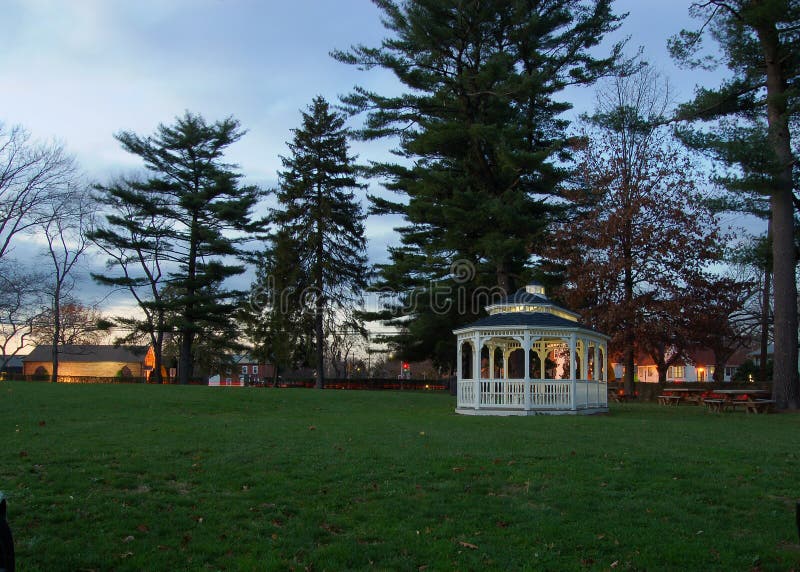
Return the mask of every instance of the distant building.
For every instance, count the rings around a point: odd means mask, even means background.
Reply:
[[[232,364],[222,365],[219,373],[209,378],[208,386],[242,386],[252,384],[268,383],[274,375],[274,368],[272,364],[257,360],[248,354],[234,356]]]
[[[667,383],[701,382],[713,382],[716,367],[714,352],[704,349],[686,351],[685,356],[677,361],[667,369]],[[648,355],[638,355],[635,364],[635,378],[642,383],[658,383],[658,372],[654,360]],[[734,353],[726,362],[723,377],[723,382],[731,382],[738,368],[747,358],[747,350],[741,350]],[[614,378],[622,379],[624,375],[624,364],[617,362],[612,362]]]
[[[58,358],[58,378],[101,377],[99,378],[146,378],[152,369],[152,350],[146,346],[119,347],[111,345],[65,345],[59,347]],[[46,377],[52,374],[52,345],[41,345],[22,358],[24,375]]]
[[[0,373],[4,374],[7,376],[23,373],[23,364],[22,359],[24,356],[13,355],[15,356],[8,356],[2,355],[0,358]]]

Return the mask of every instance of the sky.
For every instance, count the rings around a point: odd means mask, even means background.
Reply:
[[[0,0],[4,23],[3,41],[0,45],[0,121],[8,126],[20,124],[39,140],[59,140],[75,156],[87,178],[100,183],[142,167],[137,158],[123,151],[112,135],[124,130],[147,136],[161,123],[169,124],[186,110],[201,113],[209,122],[233,115],[248,133],[228,151],[227,158],[239,165],[247,183],[274,188],[291,129],[299,125],[301,111],[319,94],[334,102],[358,84],[381,93],[399,93],[400,87],[391,75],[381,70],[362,71],[334,60],[329,51],[357,44],[378,45],[385,36],[378,9],[368,0],[62,0]],[[670,79],[677,101],[689,99],[697,82],[716,80],[676,68],[668,56],[666,38],[694,24],[688,14],[690,0],[616,0],[615,12],[629,14],[621,29],[609,41],[629,36],[628,51],[632,55],[641,45],[644,59]],[[370,217],[367,222],[370,258],[375,262],[386,258],[386,246],[396,240],[397,219]],[[352,148],[363,162],[385,157],[391,143],[355,143]],[[568,94],[576,113],[590,110],[595,99],[591,87]]]

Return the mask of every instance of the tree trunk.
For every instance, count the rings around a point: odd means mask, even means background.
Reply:
[[[324,249],[324,239],[323,228],[324,220],[321,216],[316,222],[316,235],[315,254],[316,254],[315,283],[316,290],[314,323],[316,343],[316,378],[315,389],[324,389],[325,380],[324,369],[324,352],[325,348],[324,343],[325,339],[324,332],[324,309],[325,305],[324,292],[324,276],[323,271],[325,250]],[[321,209],[322,201],[322,193],[319,185],[317,188],[317,206]]]
[[[153,341],[154,363],[153,370],[148,381],[152,383],[160,384],[163,383],[162,368],[163,356],[163,332],[159,332]]]
[[[315,335],[317,347],[316,348],[316,380],[315,389],[324,389],[324,330],[323,317],[324,303],[323,294],[320,289],[317,293],[315,309]]]
[[[623,324],[623,337],[625,364],[624,383],[624,390],[626,394],[631,395],[635,394],[634,379],[635,355],[635,311],[633,307],[633,272],[630,263],[632,259],[632,255],[626,247],[626,263],[624,271],[624,288],[625,310],[627,315]]]
[[[770,324],[771,292],[771,283],[772,265],[768,260],[764,260],[764,285],[762,295],[760,346],[759,381],[763,385],[768,381],[767,377],[768,365],[768,351]],[[770,216],[768,221],[767,234],[767,244],[770,249],[772,248],[772,221]]]
[[[667,375],[669,367],[665,362],[663,365],[658,365],[657,367],[658,377],[658,381],[659,387],[663,388],[663,387],[667,382]]]
[[[178,383],[182,385],[188,384],[191,379],[193,362],[192,357],[192,348],[193,336],[192,332],[185,330],[182,332],[179,356],[178,371]]]
[[[54,293],[53,316],[53,328],[52,351],[52,367],[51,380],[54,384],[58,382],[59,357],[60,327],[60,284],[57,284]]]
[[[182,328],[178,372],[178,382],[182,385],[188,384],[191,379],[193,366],[192,351],[195,323],[195,304],[194,297],[196,293],[196,274],[198,253],[199,233],[198,215],[194,213],[192,217],[188,258],[187,262],[186,297],[189,301],[183,309],[183,319],[186,325]]]
[[[778,409],[797,409],[800,405],[800,384],[798,378],[798,344],[797,291],[795,274],[797,258],[795,242],[792,169],[793,161],[788,123],[788,115],[785,95],[787,83],[780,59],[780,41],[775,25],[756,28],[765,59],[767,83],[767,114],[769,129],[769,138],[778,167],[771,199],[771,209],[773,229],[774,314],[773,394]]]
[[[507,263],[501,262],[497,264],[496,271],[496,276],[497,284],[501,291],[506,295],[511,295],[514,291],[514,281],[508,270]]]

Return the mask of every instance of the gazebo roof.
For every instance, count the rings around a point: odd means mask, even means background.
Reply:
[[[582,330],[595,333],[599,332],[578,322],[579,315],[563,308],[548,299],[544,292],[544,287],[536,283],[532,283],[512,294],[485,307],[489,315],[472,323],[455,330],[455,334],[478,328],[508,327],[523,328],[555,328],[569,331]]]
[[[490,315],[462,327],[453,331],[456,333],[476,328],[507,327],[540,327],[547,328],[580,329],[590,331],[594,330],[573,320],[567,319],[550,313],[540,312],[504,312]]]

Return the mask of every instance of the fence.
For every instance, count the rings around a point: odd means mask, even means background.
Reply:
[[[324,389],[363,390],[391,390],[432,391],[449,391],[450,385],[450,379],[423,380],[417,379],[370,378],[346,379],[340,378],[325,379]],[[277,387],[286,388],[315,388],[315,380],[307,378],[295,379],[285,379],[281,378],[278,383]],[[267,388],[272,385],[271,381],[266,381]]]
[[[374,378],[354,379],[332,378],[325,380],[325,389],[360,390],[400,390],[423,391],[448,391],[450,387],[450,380],[446,379],[429,380],[411,379]],[[136,378],[80,376],[58,376],[58,383],[87,384],[142,384],[147,383],[146,378]],[[293,379],[280,378],[277,387],[286,388],[315,388],[315,380],[307,378]],[[50,382],[50,376],[22,375],[13,375],[8,378],[19,381],[40,382]],[[190,381],[190,385],[207,385],[207,380],[197,378]],[[272,387],[272,380],[268,380],[258,386]],[[177,384],[177,379],[164,380],[163,384]]]

